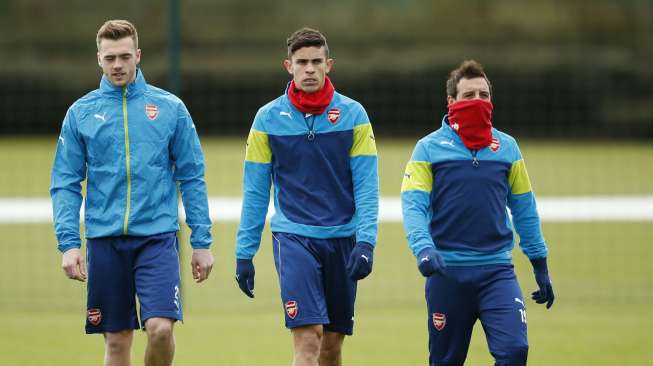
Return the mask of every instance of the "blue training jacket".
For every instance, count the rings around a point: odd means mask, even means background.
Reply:
[[[171,93],[147,84],[142,73],[139,69],[135,81],[124,87],[116,87],[104,75],[100,83],[100,87],[77,100],[68,110],[61,129],[52,171],[50,192],[52,198],[55,230],[60,252],[80,247],[79,218],[82,196],[80,183],[86,179],[85,232],[87,238],[128,235],[133,236],[146,236],[178,230],[178,199],[176,185],[178,181],[186,214],[186,222],[192,230],[191,241],[192,248],[208,248],[211,243],[210,222],[206,187],[204,179],[204,159],[196,130],[190,115],[182,101]]]
[[[271,220],[271,230],[316,238],[335,238],[356,235],[357,242],[376,243],[378,219],[378,181],[377,152],[372,128],[366,112],[358,102],[335,92],[332,101],[321,115],[304,114],[295,108],[285,94],[258,110],[248,137],[244,169],[242,214],[237,236],[236,257],[242,259],[252,259],[258,250],[270,199],[270,184],[274,183],[274,197],[275,213]]]
[[[520,238],[519,245],[529,259],[547,257],[547,248],[542,234],[534,196],[522,155],[514,138],[493,128],[493,140],[491,145],[477,151],[470,151],[450,126],[445,115],[441,128],[418,141],[411,158],[406,167],[401,190],[404,225],[409,245],[415,257],[426,247],[435,247],[448,265],[474,265],[511,263],[514,244],[513,226]],[[512,223],[508,211],[508,207],[512,215]]]

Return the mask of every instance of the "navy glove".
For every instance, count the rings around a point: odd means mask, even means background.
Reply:
[[[347,271],[350,278],[355,281],[363,279],[371,273],[373,262],[373,252],[374,248],[371,244],[364,242],[358,242],[353,248],[346,266]]]
[[[552,305],[555,298],[548,272],[547,261],[546,257],[542,258],[530,259],[533,266],[535,278],[539,288],[540,289],[532,293],[532,298],[536,303],[541,304],[546,303],[546,308],[549,309]]]
[[[439,253],[433,247],[429,247],[420,251],[417,257],[418,268],[421,273],[424,277],[429,277],[434,274],[443,275],[445,274],[446,265],[443,259]]]
[[[255,270],[253,262],[251,259],[237,259],[236,268],[236,273],[235,278],[237,282],[240,289],[250,298],[254,298],[254,284]]]

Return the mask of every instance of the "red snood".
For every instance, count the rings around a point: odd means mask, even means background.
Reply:
[[[288,89],[288,97],[291,102],[297,109],[303,113],[322,114],[330,103],[334,94],[334,87],[327,75],[326,75],[324,86],[318,91],[311,93],[307,93],[297,88],[293,79]]]
[[[474,98],[473,100],[462,100],[449,105],[448,110],[448,120],[451,127],[460,137],[467,148],[473,150],[478,150],[490,145],[492,138],[492,114],[493,106],[491,102]]]

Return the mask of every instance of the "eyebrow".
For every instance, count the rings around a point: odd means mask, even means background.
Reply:
[[[319,58],[315,58],[311,59],[305,58],[296,58],[295,61],[309,61],[313,62],[318,61],[324,61],[325,59],[321,57]]]
[[[111,57],[116,57],[132,56],[133,54],[128,52],[127,53],[115,54],[107,54],[103,56],[104,58]]]

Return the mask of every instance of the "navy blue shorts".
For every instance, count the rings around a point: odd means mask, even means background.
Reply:
[[[99,333],[138,329],[150,318],[159,317],[182,320],[183,318],[180,295],[180,283],[178,245],[175,231],[146,237],[124,236],[87,239],[87,259],[88,273],[86,333]],[[142,323],[139,324],[136,308],[136,296],[138,296]]]
[[[428,318],[430,365],[464,365],[474,324],[478,318],[482,324],[490,351],[496,361],[496,365],[525,365],[528,347],[527,334],[526,311],[521,291],[512,266],[508,264],[461,267],[447,267],[445,276],[433,275],[426,280],[426,297],[428,309]]]
[[[353,334],[353,320],[357,284],[347,276],[346,264],[355,242],[355,237],[324,239],[315,239],[287,233],[273,233],[272,237],[275,263],[279,280],[286,327],[292,329],[300,326],[322,324],[324,330],[349,335]]]

